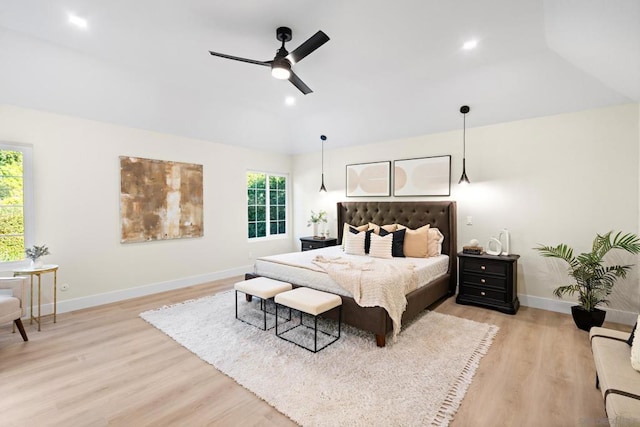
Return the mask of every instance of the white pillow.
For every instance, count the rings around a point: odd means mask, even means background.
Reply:
[[[631,351],[631,365],[635,370],[640,371],[640,338],[637,337],[640,335],[637,330],[633,340]],[[638,320],[640,321],[640,316],[638,316]]]
[[[367,231],[368,229],[368,224],[363,225],[359,226],[351,225],[347,223],[344,223],[343,227],[342,247],[344,251],[346,240],[346,236],[350,233],[349,228],[350,226],[358,231]]]
[[[365,255],[365,242],[366,232],[362,231],[356,234],[347,231],[346,235],[342,236],[347,238],[345,240],[345,245],[344,249],[345,253],[353,255]]]
[[[438,228],[430,228],[429,232],[428,255],[429,257],[441,255],[442,253],[442,244],[444,240],[444,236]]]
[[[371,241],[369,253],[370,256],[380,258],[392,258],[392,252],[393,234],[391,233],[383,237],[380,236],[374,233],[371,233]]]

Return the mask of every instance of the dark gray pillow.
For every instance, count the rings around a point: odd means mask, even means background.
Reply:
[[[403,249],[404,241],[404,237],[407,229],[403,229],[392,232],[387,231],[381,227],[379,234],[383,237],[389,234],[393,234],[392,241],[392,257],[405,257]]]

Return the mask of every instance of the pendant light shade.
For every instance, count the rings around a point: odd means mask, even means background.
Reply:
[[[322,160],[321,173],[321,186],[319,191],[322,192],[327,192],[324,181],[324,142],[325,142],[327,138],[325,135],[321,135],[320,137],[322,145],[322,155],[321,162]]]
[[[470,111],[470,107],[465,105],[460,107],[460,111],[463,115],[463,169],[462,174],[458,183],[459,184],[465,183],[469,184],[470,182],[466,173],[466,118],[466,114]]]

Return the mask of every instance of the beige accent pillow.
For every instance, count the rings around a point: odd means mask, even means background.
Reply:
[[[344,252],[347,254],[356,255],[365,255],[365,242],[366,232],[362,231],[357,234],[352,233],[347,230],[345,242]]]
[[[633,341],[631,349],[631,365],[636,371],[640,371],[640,338],[638,338],[640,334],[636,332]],[[640,316],[638,316],[638,321],[640,321]]]
[[[444,240],[444,236],[439,230],[438,228],[430,228],[428,231],[428,256],[431,257],[441,255],[442,249],[442,244]]]
[[[378,235],[380,234],[380,228],[382,228],[387,231],[389,232],[393,232],[397,230],[397,224],[389,224],[380,226],[373,223],[369,223],[368,226],[368,230],[373,230],[373,234],[374,233]]]
[[[413,230],[405,226],[398,224],[396,229],[406,229],[403,247],[403,250],[406,257],[410,257],[423,258],[428,257],[428,237],[430,225],[428,224],[416,230]]]
[[[392,252],[393,234],[389,234],[383,237],[380,236],[374,233],[372,233],[370,237],[371,239],[369,254],[370,256],[380,258],[392,258]]]
[[[357,226],[351,225],[347,223],[344,223],[343,227],[342,244],[343,251],[345,247],[345,243],[347,234],[354,234],[349,231],[349,227],[353,227],[359,231],[367,231],[368,229],[368,224]]]

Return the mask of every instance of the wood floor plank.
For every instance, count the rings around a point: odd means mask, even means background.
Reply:
[[[141,319],[140,312],[230,289],[239,277],[219,281],[60,315],[55,325],[50,318],[43,320],[42,331],[38,333],[36,325],[24,325],[31,341],[24,343],[19,334],[11,334],[11,324],[0,325],[0,424],[10,426],[36,425],[51,426],[209,425],[284,426],[296,425],[291,420]],[[476,307],[459,305],[451,298],[432,308],[438,312],[496,325],[501,328],[483,360],[451,426],[489,426],[504,425],[537,426],[596,425],[606,419],[601,393],[594,386],[595,371],[586,332],[576,329],[570,316],[524,307],[514,316]],[[617,329],[630,330],[626,326],[606,324]]]

